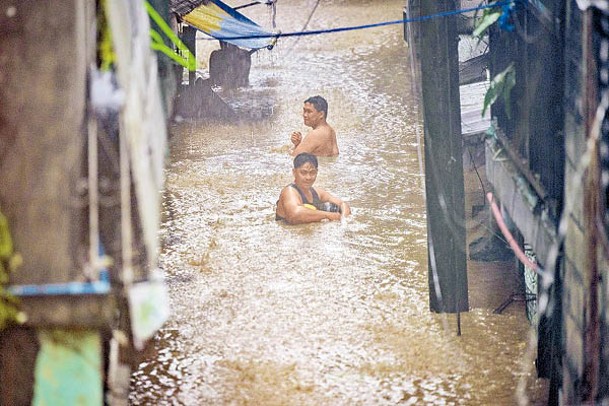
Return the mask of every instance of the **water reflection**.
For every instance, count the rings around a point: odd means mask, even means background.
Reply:
[[[255,54],[249,88],[221,93],[244,119],[240,124],[224,125],[190,122],[174,124],[164,203],[161,265],[166,271],[171,294],[173,317],[155,339],[156,353],[133,374],[131,404],[271,404],[275,405],[400,404],[515,404],[514,393],[525,349],[527,325],[524,313],[510,311],[498,316],[489,309],[475,309],[462,315],[463,336],[457,337],[454,317],[432,314],[428,310],[425,206],[417,155],[415,101],[411,94],[408,60],[400,26],[281,42],[272,52]],[[321,161],[317,184],[350,202],[354,212],[349,221],[292,226],[274,222],[274,206],[281,188],[291,181],[291,159],[286,151],[291,130],[304,130],[301,118],[302,101],[313,94],[321,94],[329,100],[328,121],[336,128],[341,155],[335,159]],[[308,29],[401,19],[402,1],[322,1]],[[287,32],[301,27],[316,1],[279,1],[277,23]]]

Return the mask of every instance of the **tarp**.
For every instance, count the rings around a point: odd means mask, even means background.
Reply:
[[[215,38],[235,45],[242,48],[251,49],[257,49],[272,46],[273,42],[272,33],[265,30],[259,25],[219,0],[210,0],[208,4],[204,4],[197,7],[190,12],[182,16],[182,19],[190,25],[207,34]],[[270,36],[263,38],[244,38],[241,37],[261,36]],[[229,39],[234,37],[242,38],[242,39]]]

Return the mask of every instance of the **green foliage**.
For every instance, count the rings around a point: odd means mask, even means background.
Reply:
[[[510,101],[511,91],[515,84],[515,72],[514,63],[511,63],[507,68],[495,76],[490,82],[490,86],[485,95],[483,106],[482,115],[484,115],[488,107],[494,103],[500,96],[503,99],[505,106],[507,117],[511,119],[511,106]]]
[[[100,1],[101,7],[99,8],[97,17],[98,19],[98,55],[101,63],[100,70],[105,71],[110,70],[113,66],[116,60],[116,56],[112,41],[112,37],[105,10],[105,6],[106,0]]]
[[[502,10],[497,8],[489,8],[484,10],[482,16],[476,19],[475,26],[473,33],[473,36],[481,38],[485,35],[488,28],[493,24],[497,22],[502,13]]]
[[[20,324],[26,321],[26,315],[17,308],[18,302],[16,298],[7,291],[4,287],[9,281],[8,273],[18,268],[22,264],[22,259],[20,255],[14,252],[13,245],[8,226],[8,222],[4,215],[0,211],[0,330],[4,329],[7,325],[14,322]]]
[[[196,59],[188,48],[173,31],[162,17],[147,0],[144,2],[145,6],[149,16],[157,25],[178,50],[180,54],[164,44],[161,34],[153,29],[150,30],[151,40],[151,47],[152,49],[163,53],[177,63],[191,71],[196,71]]]
[[[151,19],[154,21],[169,40],[176,47],[177,51],[166,45],[161,34],[153,29],[150,30],[151,40],[151,49],[162,52],[175,62],[192,71],[196,71],[196,59],[192,53],[173,31],[166,22],[148,1],[145,1],[144,5]],[[100,70],[105,71],[111,69],[114,65],[117,58],[113,44],[112,34],[106,12],[106,0],[101,0],[97,18],[98,20],[98,57],[100,61]]]
[[[514,63],[511,63],[506,69],[495,76],[491,81],[490,86],[485,95],[482,113],[483,116],[487,109],[499,98],[503,99],[505,106],[507,117],[511,119],[511,106],[510,102],[511,92],[515,84],[515,72]],[[472,34],[480,40],[487,34],[489,27],[498,22],[503,12],[502,8],[496,7],[491,7],[484,10],[481,17],[476,18],[474,30]],[[488,4],[498,3],[493,1]]]
[[[473,36],[481,40],[490,26],[496,23],[503,12],[500,7],[491,7],[483,10],[482,12],[482,16],[478,18],[478,12],[476,11],[474,26]],[[497,3],[497,1],[489,1],[488,5],[492,6],[493,3]]]

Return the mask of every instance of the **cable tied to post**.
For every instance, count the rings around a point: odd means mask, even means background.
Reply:
[[[438,18],[448,17],[476,11],[494,8],[499,8],[505,6],[513,6],[515,2],[524,0],[504,0],[488,4],[483,4],[476,7],[446,11],[429,15],[390,21],[353,26],[339,27],[335,28],[315,30],[280,33],[268,34],[258,34],[243,36],[217,37],[206,39],[209,40],[221,40],[225,41],[262,38],[276,38],[305,36],[326,34],[382,27],[391,25],[421,22]],[[508,21],[512,11],[513,7],[508,7],[505,12],[509,16],[504,18]]]

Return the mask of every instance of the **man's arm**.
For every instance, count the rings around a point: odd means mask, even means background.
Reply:
[[[304,207],[297,191],[291,187],[285,187],[280,196],[280,202],[282,203],[284,211],[284,217],[286,221],[291,224],[302,224],[306,223],[319,222],[323,220],[340,220],[341,216],[340,213],[334,213],[311,209]]]
[[[329,202],[334,204],[341,208],[342,215],[348,216],[352,213],[348,203],[324,190],[325,189],[316,188],[317,194],[318,192],[319,197],[322,202]]]
[[[324,134],[322,130],[315,129],[309,132],[299,144],[295,147],[291,153],[292,156],[295,156],[303,152],[307,152],[313,154],[323,145],[324,141]]]
[[[301,143],[302,139],[302,133],[297,131],[293,131],[295,132],[292,132],[290,140],[294,145],[294,147],[296,147]]]

